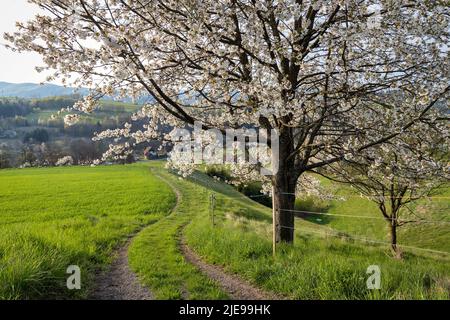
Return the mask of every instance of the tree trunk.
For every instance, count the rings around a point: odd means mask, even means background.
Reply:
[[[294,218],[295,190],[295,184],[283,181],[285,179],[280,179],[273,186],[273,211],[274,217],[273,216],[274,229],[274,239],[275,243],[285,242],[286,243],[292,243],[294,239]]]
[[[390,226],[391,243],[391,247],[393,251],[395,257],[399,259],[401,258],[401,253],[397,245],[397,226],[396,222],[392,222]]]
[[[273,215],[273,237],[274,244],[282,242],[289,243],[293,243],[294,237],[294,211],[296,185],[299,175],[296,171],[294,157],[289,158],[293,151],[293,144],[290,129],[282,131],[279,135],[279,146],[278,155],[273,154],[274,157],[278,156],[278,159],[273,158],[273,160],[278,161],[278,170],[274,174],[272,178]]]

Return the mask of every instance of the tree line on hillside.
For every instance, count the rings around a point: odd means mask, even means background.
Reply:
[[[10,118],[18,116],[25,116],[37,110],[51,110],[57,112],[63,108],[74,107],[72,106],[83,97],[77,94],[72,95],[64,96],[59,96],[35,99],[15,98],[16,97],[7,98],[0,98],[0,118]],[[100,108],[101,110],[113,113],[131,113],[130,109],[128,104],[108,100],[100,101]]]
[[[99,101],[99,110],[88,117],[82,119],[76,124],[69,126],[65,125],[62,115],[57,113],[62,109],[72,107],[81,97],[77,95],[54,97],[36,99],[6,98],[0,98],[0,137],[12,139],[16,137],[21,139],[28,140],[29,131],[28,127],[37,127],[45,129],[57,129],[58,135],[64,135],[77,138],[84,137],[91,137],[97,132],[118,127],[129,121],[133,108],[126,104],[110,101]],[[54,117],[50,117],[49,113],[40,113],[43,111],[50,111],[54,112]],[[49,130],[50,135],[54,135],[57,131]],[[32,117],[28,116],[33,113],[37,115]],[[13,134],[9,133],[14,130]]]
[[[0,102],[0,118],[9,118],[17,116],[25,116],[31,113],[33,109],[30,105],[28,100],[23,99],[1,99]]]
[[[73,105],[76,101],[80,99],[80,96],[76,95],[71,96],[53,97],[37,99],[9,98],[4,98],[0,99],[0,118],[9,118],[17,116],[25,116],[31,113],[36,109],[54,110],[56,111],[62,108],[74,106]]]
[[[5,145],[0,145],[0,169],[19,167],[31,167],[54,166],[58,163],[58,160],[69,155],[74,160],[72,164],[87,164],[100,157],[105,149],[104,145],[85,138],[75,139],[70,139],[48,142],[49,141],[41,142],[37,141],[35,135],[30,135],[30,142],[33,141],[33,143],[22,144],[20,147],[12,148]]]
[[[63,116],[50,117],[46,118],[26,117],[32,113],[44,110],[52,110],[56,113],[63,108],[70,107],[81,98],[75,94],[71,96],[54,97],[40,99],[0,98],[0,138],[5,139],[0,145],[0,168],[53,166],[58,165],[60,159],[67,157],[71,158],[70,164],[77,165],[89,164],[100,158],[107,149],[108,142],[95,142],[91,140],[95,133],[103,130],[112,129],[123,125],[130,120],[131,112],[126,106],[113,102],[100,102],[102,110],[91,117],[83,119],[77,123],[69,126],[64,123]],[[130,156],[121,162],[134,162],[134,157]],[[133,127],[142,127],[144,122],[133,123]]]

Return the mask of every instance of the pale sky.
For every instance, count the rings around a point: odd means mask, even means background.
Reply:
[[[17,83],[28,82],[39,83],[45,81],[46,75],[43,73],[39,74],[34,68],[35,66],[42,65],[42,61],[39,55],[32,53],[21,53],[13,52],[0,45],[0,81],[3,81]],[[31,19],[38,11],[37,6],[29,3],[25,0],[1,0],[2,4],[2,8],[0,12],[0,44],[4,44],[6,42],[3,38],[3,32],[11,32],[15,30],[15,21],[25,21]]]

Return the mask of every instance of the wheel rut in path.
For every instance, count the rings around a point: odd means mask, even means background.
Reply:
[[[126,243],[117,252],[117,258],[112,263],[107,271],[100,274],[97,278],[95,288],[91,295],[90,299],[101,300],[152,300],[153,297],[149,289],[141,285],[137,276],[130,268],[128,262],[128,248],[132,240],[131,236]]]
[[[188,246],[184,238],[182,236],[180,243],[180,249],[186,261],[196,266],[199,270],[217,283],[228,295],[231,299],[238,300],[281,300],[282,298],[273,293],[267,292],[247,282],[236,275],[231,275],[225,271],[221,266],[214,265],[207,263],[194,251]]]

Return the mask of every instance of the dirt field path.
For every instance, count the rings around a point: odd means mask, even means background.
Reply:
[[[132,240],[136,234],[129,237],[128,241],[116,252],[117,257],[110,266],[108,270],[98,275],[95,286],[90,296],[90,299],[99,300],[152,300],[153,296],[148,288],[141,285],[138,278],[134,272],[130,269],[128,261],[128,249]],[[176,211],[181,200],[181,193],[175,188],[165,179],[158,174],[154,173],[157,178],[161,180],[172,188],[176,194],[176,203],[170,212],[175,212]]]
[[[91,295],[90,299],[103,300],[150,300],[153,298],[151,292],[140,284],[137,276],[133,273],[129,267],[127,254],[129,246],[133,237],[130,237],[126,244],[117,251],[117,257],[108,270],[98,276],[96,286]],[[183,227],[180,231],[180,237],[179,248],[186,261],[192,264],[208,277],[216,282],[228,295],[231,299],[240,300],[251,300],[280,299],[280,297],[256,287],[235,275],[231,275],[225,272],[222,267],[214,265],[208,264],[187,245],[184,238]],[[176,204],[172,210],[172,213],[176,212],[182,199],[182,194],[178,188],[172,183],[160,175],[154,172],[155,176],[171,187],[176,195]]]

